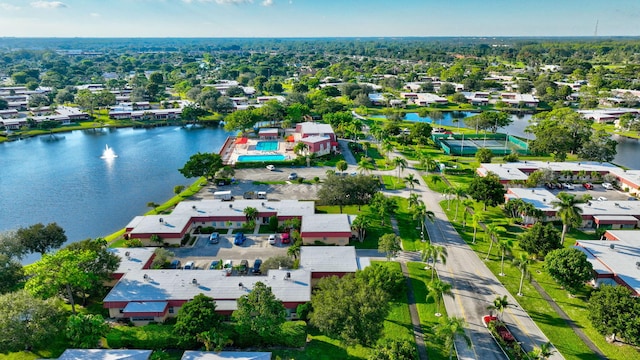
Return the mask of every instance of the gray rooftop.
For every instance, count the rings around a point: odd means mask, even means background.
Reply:
[[[132,248],[109,248],[108,251],[118,256],[121,260],[118,268],[114,273],[125,273],[134,270],[141,270],[151,257],[154,254],[155,248],[147,247],[136,247]]]
[[[323,133],[325,134],[334,133],[333,129],[332,129],[331,125],[322,123],[306,122],[304,122],[299,124],[301,129],[302,134],[309,133],[319,133],[317,134]]]
[[[356,257],[355,247],[351,246],[302,246],[300,249],[300,267],[311,272],[355,272],[359,269]]]
[[[166,233],[180,234],[185,227],[190,223],[191,217],[183,215],[147,215],[140,218],[138,223],[135,226],[132,231],[133,234]]]
[[[600,274],[615,274],[637,293],[640,293],[640,271],[637,265],[640,259],[640,236],[636,236],[635,239],[629,239],[613,241],[589,240],[581,240],[576,243],[576,247],[582,248],[592,255],[592,257],[588,256],[589,260],[594,265],[594,270]],[[614,246],[613,250],[610,245]]]
[[[57,360],[148,360],[152,354],[152,350],[118,350],[96,349],[67,349]]]
[[[302,218],[301,229],[302,234],[309,232],[319,232],[323,233],[338,232],[351,232],[351,224],[349,215],[345,214],[309,214]]]
[[[544,211],[556,211],[555,207],[550,204],[553,202],[558,201],[557,197],[547,190],[543,188],[509,188],[506,196],[509,196],[513,198],[518,198],[524,201],[533,205],[537,209]]]
[[[240,360],[271,360],[271,352],[232,352],[228,351],[218,352],[185,351],[181,359],[182,360],[223,360],[227,359]]]
[[[244,209],[248,207],[256,208],[258,211],[275,212],[280,216],[300,216],[313,214],[315,211],[315,203],[311,201],[285,200],[279,201],[269,201],[257,199],[240,199],[229,202],[217,199],[211,200],[189,201],[181,201],[173,211],[171,216],[178,215],[193,217],[224,216],[234,217],[235,216],[244,216]]]
[[[617,239],[621,240],[625,242],[636,241],[640,241],[640,230],[608,230],[607,233],[612,235]],[[638,244],[640,247],[640,242]]]
[[[271,287],[275,297],[284,302],[305,302],[310,301],[310,272],[303,270],[269,270],[268,276],[226,276],[225,270],[135,270],[125,274],[104,299],[104,302],[122,301],[155,302],[174,300],[187,300],[192,299],[198,294],[203,294],[218,300],[234,300],[248,293],[257,281]],[[284,280],[288,271],[291,275],[291,280]],[[239,286],[240,282],[243,286]]]
[[[559,172],[566,170],[577,172],[583,170],[588,174],[594,171],[605,172],[622,171],[620,168],[608,163],[590,162],[556,162],[534,161],[526,161],[524,162],[517,162],[500,164],[498,163],[483,163],[478,170],[480,173],[485,174],[490,171],[498,175],[503,180],[525,180],[529,177],[521,169],[533,170],[542,169],[549,169],[555,172]]]
[[[640,216],[640,201],[593,201],[583,204],[578,204],[577,206],[582,209],[582,214],[589,216],[601,215],[618,216],[628,215],[631,216]]]

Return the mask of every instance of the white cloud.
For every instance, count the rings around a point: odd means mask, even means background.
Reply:
[[[19,6],[11,5],[13,4],[4,3],[0,3],[0,9],[8,11],[12,11],[19,10],[20,8]]]
[[[262,6],[267,6],[265,7],[271,6],[275,3],[274,2],[273,0],[263,0],[262,2]]]
[[[252,4],[254,0],[182,0],[183,2],[188,3],[198,2],[205,3],[215,2],[216,4],[225,5],[233,5],[248,4]],[[263,3],[271,3],[274,1],[272,0],[264,0]]]
[[[59,1],[36,1],[29,4],[33,7],[35,8],[50,9],[61,8],[65,8],[68,6],[67,5]]]
[[[101,17],[101,14],[97,13],[90,13],[90,16],[95,18],[100,17]]]

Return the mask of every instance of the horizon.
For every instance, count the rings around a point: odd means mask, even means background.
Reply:
[[[394,2],[387,0],[322,0],[112,0],[108,2],[93,0],[36,0],[28,2],[21,0],[0,0],[0,33],[6,37],[67,38],[275,38],[375,37],[525,37],[640,36],[640,29],[634,24],[640,13],[640,3],[632,0],[613,0],[605,2],[599,0],[567,1],[562,2],[544,0],[514,4],[505,0],[482,1],[464,0],[448,3],[423,0],[406,0]]]

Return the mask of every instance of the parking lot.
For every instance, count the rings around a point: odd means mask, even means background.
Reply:
[[[605,189],[601,184],[593,184],[593,189],[588,190],[581,184],[573,184],[574,188],[573,190],[567,189],[554,189],[548,190],[557,196],[561,192],[565,192],[580,197],[584,195],[589,194],[593,200],[604,199],[612,201],[624,201],[629,199],[630,195],[621,191],[615,189],[609,190]]]

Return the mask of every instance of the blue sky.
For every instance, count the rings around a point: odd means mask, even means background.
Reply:
[[[598,21],[598,36],[640,36],[640,27],[636,24],[640,15],[640,1],[636,0],[510,0],[271,0],[0,0],[0,36],[33,37],[337,37],[420,36],[593,36]]]

